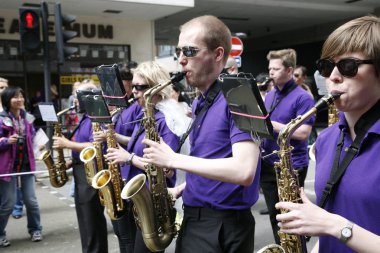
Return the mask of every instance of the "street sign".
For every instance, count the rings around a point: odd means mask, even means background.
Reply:
[[[235,56],[232,58],[234,58],[237,64],[238,68],[241,68],[242,65],[241,56]]]
[[[240,56],[242,54],[243,50],[243,43],[240,38],[236,37],[232,37],[231,40],[231,45],[232,43],[230,54],[232,56]]]

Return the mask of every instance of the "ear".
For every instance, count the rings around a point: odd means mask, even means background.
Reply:
[[[294,68],[292,67],[288,67],[287,70],[288,75],[289,75],[293,76],[294,72]]]
[[[215,60],[218,61],[223,61],[224,57],[224,48],[222,47],[218,47],[214,50],[215,54]]]

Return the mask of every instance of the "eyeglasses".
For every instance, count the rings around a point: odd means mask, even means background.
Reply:
[[[148,89],[150,86],[147,84],[133,84],[132,87],[132,89],[136,89],[138,91],[142,91]]]
[[[320,74],[324,77],[329,77],[336,65],[341,75],[342,75],[346,77],[353,77],[357,74],[359,66],[359,65],[364,64],[373,64],[373,60],[361,60],[353,58],[344,58],[335,63],[330,59],[319,59],[316,64],[318,66],[316,66]]]
[[[197,53],[202,49],[195,47],[189,46],[185,46],[183,47],[176,47],[175,52],[176,57],[179,58],[181,53],[182,52],[184,56],[189,57],[193,57],[197,55]]]

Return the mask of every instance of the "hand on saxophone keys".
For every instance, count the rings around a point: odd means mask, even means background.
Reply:
[[[97,132],[93,132],[93,138],[95,142],[106,142],[107,139],[106,138],[107,136],[105,131],[95,131]]]
[[[55,149],[60,149],[67,148],[68,146],[68,142],[70,141],[66,138],[62,136],[62,137],[55,136],[51,137],[53,138],[53,143],[52,147]]]
[[[123,164],[127,162],[129,157],[130,157],[130,153],[118,144],[118,148],[108,148],[107,150],[107,154],[104,155],[106,161],[111,163],[112,164],[117,164],[115,163]]]
[[[326,219],[329,218],[328,212],[314,204],[309,199],[306,195],[303,188],[300,188],[300,196],[303,203],[284,202],[280,202],[275,205],[276,209],[283,209],[288,211],[288,212],[276,215],[276,218],[281,231],[287,234],[295,234],[299,235],[308,236],[320,235],[326,229],[322,224],[329,224],[328,222],[326,223]]]
[[[144,151],[144,155],[141,159],[142,162],[150,164],[153,164],[159,167],[164,168],[173,169],[172,163],[175,159],[171,158],[177,154],[172,150],[170,146],[163,141],[162,136],[159,143],[148,139],[145,139],[141,142],[147,146],[143,151]]]

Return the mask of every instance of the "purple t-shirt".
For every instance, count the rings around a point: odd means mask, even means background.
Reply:
[[[380,204],[380,174],[378,153],[380,149],[380,120],[378,120],[369,130],[360,147],[358,155],[352,160],[337,186],[330,196],[325,207],[327,211],[340,215],[368,230],[380,236],[380,214],[379,210]],[[317,203],[319,202],[324,188],[330,176],[331,171],[341,131],[344,133],[344,144],[340,158],[343,159],[345,148],[349,146],[352,142],[343,113],[339,114],[340,121],[321,132],[316,141],[316,161],[315,190],[317,198]],[[334,237],[328,236],[321,236],[319,242],[319,252],[327,252],[342,253],[355,252]]]
[[[209,159],[232,157],[232,144],[242,141],[252,140],[250,134],[243,132],[236,127],[223,94],[220,91],[213,103],[201,117],[191,132],[189,138],[191,146],[190,155],[197,157]],[[186,186],[182,196],[185,205],[195,207],[203,207],[221,210],[236,210],[249,209],[257,200],[259,196],[259,186],[260,164],[258,164],[254,181],[251,185],[247,187],[236,184],[223,182],[206,178],[192,173],[186,173]],[[204,106],[205,100],[202,95],[194,101],[192,110],[194,115]]]
[[[135,123],[134,121],[137,119],[137,115],[141,112],[141,106],[139,106],[137,102],[135,102],[127,108],[122,111],[115,125],[115,132],[125,136],[131,136],[133,132]]]
[[[91,121],[87,114],[84,114],[82,118],[77,129],[76,130],[74,136],[74,141],[80,143],[89,142],[93,142],[92,127]],[[72,150],[72,157],[78,159],[79,159],[80,152],[75,152],[77,151]]]
[[[294,89],[289,92],[278,104],[272,112],[270,116],[271,121],[275,121],[283,124],[287,124],[293,119],[300,115],[304,114],[314,106],[314,100],[304,89],[297,85]],[[307,140],[304,141],[291,139],[289,144],[295,148],[292,151],[292,161],[294,168],[307,167],[309,162],[308,152],[307,148],[308,142]],[[277,99],[281,98],[281,91],[275,86],[273,90],[269,92],[265,98],[265,105],[268,112],[270,112],[272,107],[276,104]],[[278,133],[274,133],[274,139],[272,140],[265,138],[262,143],[262,147],[264,151],[263,155],[271,154],[274,151],[280,149],[277,143]],[[273,166],[275,162],[279,161],[279,156],[275,154],[266,157],[264,160],[266,164]],[[285,84],[283,90],[286,89],[292,85],[296,85],[292,79]],[[303,123],[309,125],[313,125],[315,119],[314,116]]]
[[[177,149],[179,142],[179,137],[174,134],[168,127],[166,124],[165,117],[162,112],[158,111],[155,115],[156,123],[156,129],[159,135],[163,138],[164,142],[170,146],[173,150]],[[134,130],[130,140],[128,144],[127,150],[130,152],[134,152],[137,156],[142,157],[143,155],[143,150],[145,147],[145,145],[141,143],[145,136],[145,131],[143,126],[139,123],[135,124]],[[132,165],[124,165],[121,169],[121,174],[123,179],[127,182],[135,176],[143,173],[142,170]],[[167,180],[167,187],[174,187],[176,180],[176,173],[174,173],[174,176]],[[137,120],[143,118],[143,113],[142,112],[137,116]]]

